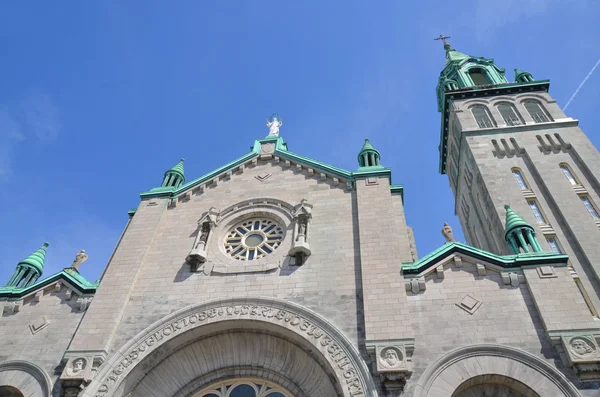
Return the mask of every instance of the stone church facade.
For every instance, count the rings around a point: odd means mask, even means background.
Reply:
[[[279,134],[280,118],[274,114],[268,122],[269,136],[256,141],[247,154],[197,179],[186,181],[182,160],[166,172],[161,185],[141,194],[140,206],[129,212],[129,220],[99,282],[91,283],[78,272],[87,255],[80,251],[71,267],[40,281],[48,243],[20,262],[0,294],[3,310],[0,320],[0,396],[173,397],[369,397],[382,396],[443,397],[500,396],[581,397],[600,396],[600,266],[599,229],[600,155],[572,118],[567,117],[548,94],[549,82],[518,70],[512,83],[492,60],[463,54],[446,45],[446,66],[441,73],[437,93],[442,120],[440,143],[440,171],[448,176],[467,244],[454,241],[449,225],[442,230],[446,243],[419,259],[412,230],[405,221],[403,185],[392,184],[392,171],[382,165],[381,154],[367,139],[358,155],[358,169],[349,172],[292,152]]]

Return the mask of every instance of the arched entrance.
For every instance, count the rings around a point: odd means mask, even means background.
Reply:
[[[452,397],[479,397],[483,396],[490,397],[542,397],[526,385],[512,378],[505,376],[493,374],[487,374],[473,377],[462,383],[452,395]]]
[[[18,389],[12,386],[6,385],[0,385],[0,397],[24,397],[23,393]]]
[[[414,397],[432,397],[443,396],[462,397],[481,396],[483,391],[489,391],[493,397],[503,397],[507,396],[528,397],[550,396],[557,397],[582,397],[574,385],[558,370],[536,356],[516,348],[497,344],[483,344],[458,348],[445,355],[428,367],[419,380],[415,388]]]
[[[341,332],[319,315],[301,306],[279,300],[259,298],[255,299],[221,300],[185,308],[153,324],[134,338],[105,363],[86,391],[86,395],[105,397],[158,395],[168,397],[191,397],[216,382],[252,377],[279,386],[293,397],[345,396],[349,397],[376,396],[375,387],[365,364],[353,345]]]
[[[13,397],[32,396],[51,397],[52,384],[51,380],[47,373],[40,367],[33,363],[25,361],[13,360],[15,361],[7,361],[0,363],[0,397]]]

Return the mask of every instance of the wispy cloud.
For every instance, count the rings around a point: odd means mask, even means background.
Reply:
[[[560,1],[558,0],[505,0],[501,1],[485,0],[477,0],[475,8],[475,33],[478,40],[483,40],[490,36],[497,29],[507,24],[513,23],[523,17],[545,13],[552,4]]]
[[[6,175],[10,173],[11,166],[15,150],[19,143],[26,138],[22,132],[21,126],[17,120],[13,117],[8,109],[5,107],[0,109],[0,176]]]
[[[565,106],[563,110],[566,110],[569,105],[573,100],[585,84],[590,77],[594,72],[596,68],[600,65],[600,58],[596,63],[575,91],[570,98]]]
[[[32,91],[21,100],[0,105],[0,177],[9,175],[12,170],[13,161],[24,142],[39,143],[46,143],[54,140],[58,137],[62,127],[59,110],[53,99],[46,93],[39,91]]]

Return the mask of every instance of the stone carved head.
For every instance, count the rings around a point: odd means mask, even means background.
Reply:
[[[396,348],[392,347],[388,347],[383,349],[380,354],[380,361],[383,366],[390,369],[397,368],[403,366],[402,357],[402,353]]]
[[[83,358],[79,358],[75,360],[74,360],[72,365],[73,367],[73,372],[76,373],[84,369],[85,365],[85,361]]]
[[[595,353],[595,348],[587,339],[580,337],[576,337],[570,340],[570,347],[572,352],[579,356],[589,356]]]

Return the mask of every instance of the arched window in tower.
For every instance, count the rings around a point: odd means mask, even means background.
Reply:
[[[561,163],[559,166],[562,171],[570,183],[570,184],[574,186],[579,185],[579,183],[571,171],[570,167],[565,163]]]
[[[585,195],[580,195],[580,198],[582,202],[588,211],[591,216],[596,220],[600,220],[600,216],[598,211],[595,205],[592,201],[589,196]]]
[[[516,168],[512,169],[513,176],[517,183],[521,189],[527,189],[529,188],[522,174],[520,169]]]
[[[495,127],[489,112],[485,106],[477,105],[471,108],[472,113],[480,129],[481,128],[491,128]]]
[[[507,103],[502,103],[497,106],[498,110],[501,115],[507,126],[512,126],[521,125],[522,123],[514,107]]]
[[[485,85],[490,84],[490,83],[487,77],[482,69],[477,68],[473,68],[468,71],[469,76],[471,79],[473,83],[473,85]]]
[[[523,102],[523,104],[535,123],[551,122],[551,121],[545,112],[542,107],[537,101],[533,100],[527,100]]]

